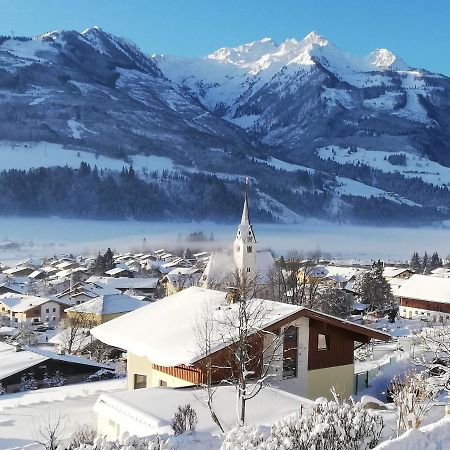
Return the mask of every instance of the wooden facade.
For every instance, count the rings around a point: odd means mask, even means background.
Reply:
[[[339,366],[344,365],[353,364],[354,360],[354,343],[356,336],[349,331],[317,320],[310,319],[309,338],[308,365],[308,370],[313,370]],[[319,334],[325,335],[327,349],[319,350]]]
[[[354,341],[366,343],[372,338],[388,341],[390,337],[375,330],[364,329],[357,325],[310,310],[305,309],[268,327],[271,332],[279,335],[283,327],[288,325],[301,317],[309,317],[309,323],[308,370],[313,370],[353,364],[354,360]],[[216,383],[233,377],[234,346],[228,346],[214,353],[209,357],[209,361],[205,358],[201,359],[190,366],[184,366],[168,367],[153,365],[154,369],[188,382],[195,384],[201,384],[206,382],[208,363],[211,367],[212,382]],[[255,334],[250,341],[250,348],[253,355],[251,359],[252,365],[251,369],[256,377],[261,374],[263,365],[263,334]],[[318,350],[318,334],[325,335],[328,347],[326,350]],[[293,345],[289,345],[288,351],[284,352],[283,356],[292,359]]]
[[[420,309],[429,311],[440,312],[450,314],[450,303],[445,303],[422,300],[400,297],[400,307],[407,307],[416,309]]]

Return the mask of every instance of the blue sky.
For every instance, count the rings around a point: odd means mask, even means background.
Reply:
[[[97,25],[108,31],[131,39],[148,53],[162,53],[175,55],[202,56],[224,46],[232,46],[269,36],[280,42],[290,37],[301,38],[311,31],[315,31],[327,38],[343,50],[356,55],[366,54],[376,48],[387,48],[400,56],[410,65],[450,75],[450,1],[443,0],[230,0],[27,0],[0,0],[0,34],[33,35],[56,29],[74,29],[80,31],[90,26]]]

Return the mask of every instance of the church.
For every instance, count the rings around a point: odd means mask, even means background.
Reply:
[[[258,250],[258,244],[250,218],[250,211],[248,195],[248,185],[246,184],[243,209],[241,220],[237,230],[232,252],[214,253],[212,254],[200,280],[200,286],[206,288],[212,288],[216,289],[226,287],[237,270],[241,277],[253,280],[258,284],[262,285],[267,284],[269,272],[273,269],[275,262],[270,250]]]

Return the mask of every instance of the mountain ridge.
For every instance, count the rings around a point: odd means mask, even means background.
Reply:
[[[174,167],[185,178],[176,180],[180,188],[195,173],[206,174],[197,182],[208,183],[210,174],[219,178],[213,184],[235,195],[239,188],[235,181],[250,175],[256,184],[255,201],[274,218],[314,216],[343,220],[360,220],[358,209],[368,212],[370,203],[383,198],[383,208],[396,218],[401,208],[433,220],[445,218],[450,206],[448,167],[450,163],[450,78],[411,67],[387,49],[378,49],[363,57],[352,57],[315,32],[301,40],[288,39],[280,44],[268,38],[231,48],[224,47],[202,58],[187,58],[145,55],[134,43],[92,26],[81,33],[74,31],[52,31],[33,39],[0,37],[0,141],[26,143],[51,142],[82,153],[88,151],[122,160],[125,166],[135,160],[134,155],[153,155],[170,159]],[[281,173],[283,177],[283,186],[275,184]],[[138,174],[151,181],[138,166]],[[414,214],[401,214],[409,220]]]

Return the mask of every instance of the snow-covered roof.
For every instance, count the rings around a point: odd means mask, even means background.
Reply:
[[[421,275],[416,274],[409,278],[398,290],[394,292],[395,296],[399,297],[444,303],[450,303],[450,278],[446,278],[433,276]]]
[[[198,417],[197,431],[217,434],[221,431],[212,419],[206,400],[204,390],[192,388],[179,389],[165,388],[147,388],[136,390],[110,393],[101,395],[94,406],[94,410],[99,416],[110,419],[121,424],[121,429],[131,434],[142,436],[155,433],[171,432],[170,424],[174,413],[180,405],[190,404],[196,412]],[[299,409],[301,405],[305,407],[311,406],[314,402],[278,389],[267,387],[262,390],[255,399],[247,402],[246,411],[246,424],[251,425],[269,425],[281,417],[287,416]],[[232,427],[236,420],[235,415],[235,388],[231,386],[219,386],[215,392],[213,400],[214,411],[218,416],[220,421],[227,429]]]
[[[54,300],[50,298],[33,296],[28,295],[9,293],[5,293],[7,294],[0,295],[0,302],[6,306],[12,311],[17,312],[24,312],[28,310]]]
[[[33,271],[34,270],[29,267],[25,266],[21,267],[16,267],[4,270],[3,273],[7,275],[13,275],[24,270],[29,270]]]
[[[88,313],[100,315],[115,314],[123,313],[133,311],[146,305],[142,301],[130,296],[123,294],[114,294],[110,295],[105,295],[94,298],[83,303],[64,310],[67,312],[75,312]]]
[[[157,287],[159,280],[158,278],[133,278],[121,277],[117,278],[109,277],[92,277],[87,281],[92,282],[101,287],[102,285],[106,286],[110,288],[121,289],[153,289]]]
[[[190,287],[186,289],[94,328],[90,331],[97,339],[112,346],[124,349],[134,354],[147,357],[153,363],[164,366],[174,366],[182,364],[192,364],[203,356],[199,347],[196,329],[207,310],[211,311],[215,319],[223,319],[225,315],[232,321],[239,306],[239,304],[227,304],[225,292],[195,287]],[[259,326],[266,327],[299,311],[303,307],[265,300],[254,300],[255,307],[264,309],[265,313]],[[217,351],[225,346],[218,329],[213,338],[212,351]]]
[[[17,285],[5,282],[5,283],[0,284],[0,288],[2,287],[7,289],[11,291],[19,294],[23,294],[24,292],[23,288]]]
[[[401,268],[389,266],[385,266],[383,269],[383,276],[387,278],[393,278],[407,271],[411,271],[411,269],[407,268]]]
[[[62,355],[46,350],[35,348],[25,348],[24,350],[16,351],[15,347],[4,343],[0,343],[0,380],[27,369],[50,359],[92,366],[102,368],[111,369],[111,367],[107,365],[98,363],[89,359],[71,355]]]
[[[110,275],[111,276],[121,273],[125,271],[130,271],[130,269],[124,264],[125,267],[116,267],[105,272],[106,275]]]
[[[45,361],[49,358],[35,353],[26,351],[17,351],[13,346],[0,342],[0,380],[22,371]]]

